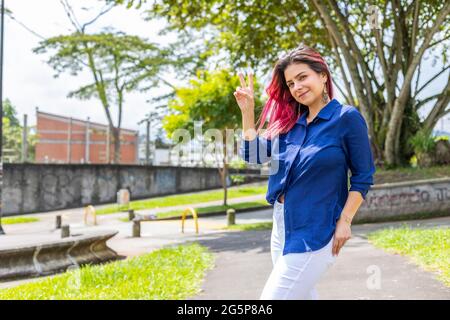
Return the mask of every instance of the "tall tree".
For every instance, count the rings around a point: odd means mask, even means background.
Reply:
[[[87,70],[91,73],[93,81],[69,93],[68,97],[76,97],[82,99],[98,98],[105,112],[112,133],[114,148],[114,163],[120,163],[120,131],[126,92],[138,90],[145,90],[157,85],[160,81],[159,74],[169,63],[169,55],[170,49],[162,49],[157,45],[137,36],[127,35],[122,32],[104,32],[93,34],[87,33],[87,28],[103,15],[110,11],[114,5],[107,5],[92,19],[84,23],[80,23],[68,1],[61,1],[68,17],[76,31],[69,35],[62,35],[43,40],[34,50],[35,53],[53,53],[47,61],[54,69],[57,76],[64,72],[69,72],[75,76],[83,70]],[[117,107],[117,124],[113,124],[112,113],[112,107]]]
[[[186,129],[189,133],[189,138],[194,137],[195,131],[195,125],[194,121],[202,121],[202,133],[201,142],[212,143],[214,148],[208,148],[203,152],[213,152],[222,163],[218,168],[221,178],[224,191],[224,205],[227,205],[227,185],[228,169],[231,158],[234,153],[231,149],[230,140],[234,144],[236,131],[242,121],[240,109],[237,107],[235,98],[233,93],[240,84],[239,79],[230,69],[221,69],[213,72],[203,71],[199,71],[196,78],[191,80],[189,86],[185,87],[176,88],[175,92],[176,94],[175,98],[169,102],[169,107],[171,114],[167,115],[163,120],[163,126],[169,136],[176,142],[178,136],[173,134],[179,129]],[[260,97],[261,95],[261,89],[255,81],[255,102],[260,106],[262,102]],[[190,141],[183,141],[180,143],[186,143]],[[255,111],[261,112],[260,108]]]
[[[376,160],[386,163],[388,167],[407,163],[413,151],[407,140],[422,128],[432,128],[440,118],[449,113],[450,89],[448,55],[450,31],[450,2],[433,0],[380,0],[362,1],[352,0],[343,2],[311,0],[302,2],[294,0],[248,0],[226,1],[213,0],[192,2],[185,0],[161,0],[146,6],[148,18],[165,18],[169,24],[167,31],[191,32],[196,31],[203,35],[211,34],[212,47],[217,49],[216,54],[231,62],[234,67],[244,66],[248,63],[263,73],[269,70],[279,55],[302,42],[317,48],[327,59],[335,77],[335,84],[344,97],[346,102],[359,108],[367,122]],[[425,94],[435,80],[441,78],[444,84],[441,91],[430,95]],[[430,56],[444,66],[438,70],[425,66],[424,62]],[[419,111],[428,106],[432,108],[424,121],[419,118]],[[423,68],[429,69],[424,78]]]
[[[370,127],[370,132],[377,146],[383,146],[384,158],[390,166],[407,162],[411,154],[407,141],[414,134],[422,128],[432,128],[440,118],[450,111],[448,107],[450,100],[450,75],[445,71],[449,69],[447,53],[450,33],[450,2],[432,1],[379,1],[368,10],[369,2],[364,7],[359,1],[353,1],[348,5],[340,5],[334,0],[323,2],[313,0],[314,7],[320,15],[331,36],[331,40],[339,47],[346,62],[359,105]],[[420,69],[425,53],[433,54],[436,49],[442,52],[442,62],[444,66],[435,76],[446,74],[446,84],[440,93],[423,98],[419,97]],[[432,110],[422,123],[417,113],[419,108],[429,101],[435,101]],[[379,28],[370,19],[378,19],[377,8],[380,8],[382,20]],[[364,15],[364,11],[372,11],[372,15]],[[416,85],[414,90],[413,81],[416,74]],[[425,87],[431,83],[426,81],[422,86]],[[368,29],[363,27],[358,28],[359,25],[372,27]],[[377,54],[370,58],[372,52]],[[381,76],[376,70],[381,70]],[[376,153],[380,155],[378,148]],[[354,19],[359,16],[359,20]]]
[[[22,132],[23,134],[23,127],[17,117],[17,111],[9,99],[6,99],[3,103],[3,117],[2,121],[3,129],[3,141],[2,145],[3,151],[3,158],[10,162],[18,162],[21,158],[23,139]],[[36,133],[27,133],[27,153],[28,157],[25,161],[30,161],[34,159],[35,151],[35,146],[37,138]]]
[[[167,62],[166,58],[167,52],[161,50],[154,44],[148,42],[136,36],[127,35],[121,32],[111,33],[87,34],[77,32],[73,34],[54,37],[41,42],[39,47],[33,50],[37,53],[46,53],[52,51],[56,51],[47,62],[59,73],[70,72],[74,75],[85,69],[90,71],[93,81],[69,93],[68,97],[76,97],[80,99],[89,99],[93,97],[98,98],[106,114],[109,125],[111,129],[114,142],[114,162],[118,164],[120,153],[120,133],[125,97],[125,93],[137,90],[144,90],[156,85],[158,81],[157,76],[161,69]],[[112,113],[112,107],[117,107],[117,124],[113,124]]]

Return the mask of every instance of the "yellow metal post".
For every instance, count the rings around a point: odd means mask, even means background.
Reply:
[[[190,207],[190,208],[185,209],[182,214],[182,233],[184,233],[184,222],[188,213],[191,213],[193,217],[195,222],[196,231],[197,235],[199,233],[198,222],[198,215],[194,208]]]

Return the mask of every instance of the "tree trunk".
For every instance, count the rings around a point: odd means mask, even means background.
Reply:
[[[227,159],[226,144],[224,144],[223,147],[223,167],[221,171],[222,184],[224,191],[224,200],[223,205],[226,206],[227,204],[227,186],[228,168]]]
[[[224,163],[224,168],[220,171],[222,171],[221,179],[222,177],[222,184],[224,192],[224,200],[223,205],[226,206],[227,204],[227,182],[228,170],[227,165],[228,164]]]
[[[113,128],[114,144],[114,162],[115,164],[119,164],[120,162],[120,144],[121,146],[120,139],[120,128]]]

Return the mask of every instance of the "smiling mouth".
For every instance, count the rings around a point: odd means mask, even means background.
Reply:
[[[307,91],[301,95],[297,97],[301,98],[303,97],[305,97],[303,96],[309,92],[309,90]]]

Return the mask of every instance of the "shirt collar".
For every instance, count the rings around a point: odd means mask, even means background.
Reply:
[[[316,116],[325,120],[329,120],[339,103],[336,99],[337,98],[334,98],[328,102],[319,112]],[[297,121],[298,124],[302,124],[306,126],[306,118],[309,113],[309,109],[307,107],[307,111],[303,113]]]

